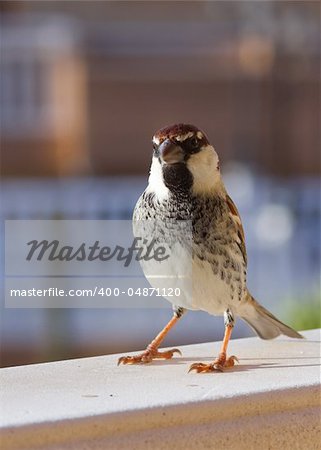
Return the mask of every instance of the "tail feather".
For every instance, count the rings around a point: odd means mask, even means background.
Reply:
[[[258,335],[261,339],[272,339],[282,334],[292,338],[304,338],[302,335],[276,318],[275,316],[262,306],[249,294],[248,302],[244,306],[244,311],[240,314],[241,318],[247,322],[253,329]]]

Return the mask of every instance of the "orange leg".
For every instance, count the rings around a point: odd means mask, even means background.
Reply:
[[[160,345],[169,331],[176,323],[182,315],[184,311],[180,307],[175,313],[171,320],[168,323],[149,345],[147,347],[145,351],[140,354],[132,356],[124,356],[118,359],[118,365],[122,363],[123,364],[131,364],[146,363],[150,362],[154,359],[171,359],[174,353],[182,354],[177,348],[173,349],[159,353],[158,349]]]
[[[206,372],[222,372],[224,368],[226,368],[234,366],[236,360],[238,362],[237,356],[232,356],[228,358],[226,357],[228,344],[231,336],[234,324],[234,320],[229,311],[225,315],[225,332],[220,352],[217,358],[213,362],[209,364],[201,363],[195,363],[191,365],[189,371],[196,370],[197,373]]]

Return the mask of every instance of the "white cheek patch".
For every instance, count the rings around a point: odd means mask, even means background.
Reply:
[[[157,158],[153,157],[151,166],[150,170],[150,174],[148,182],[148,186],[146,190],[147,191],[155,194],[157,198],[161,201],[168,197],[169,193],[169,189],[165,186],[163,178],[162,167],[160,163]]]
[[[160,140],[156,137],[154,136],[152,140],[154,144],[159,145],[160,144]]]
[[[193,193],[200,194],[210,192],[218,189],[220,182],[220,174],[217,169],[218,161],[218,157],[213,147],[209,145],[202,147],[201,151],[195,154],[191,155],[187,163],[187,166],[193,176]]]
[[[204,136],[202,132],[198,131],[197,134],[197,138],[201,140],[201,138],[202,140]]]

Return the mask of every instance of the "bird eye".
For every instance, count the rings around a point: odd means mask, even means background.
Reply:
[[[153,143],[153,153],[155,157],[158,157],[159,156],[159,152],[158,145],[155,143]]]
[[[198,149],[199,145],[199,140],[195,137],[196,138],[192,138],[190,141],[190,147],[194,150]]]

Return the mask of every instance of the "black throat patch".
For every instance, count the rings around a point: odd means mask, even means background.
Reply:
[[[188,169],[185,163],[177,163],[175,164],[163,165],[162,169],[163,173],[164,182],[166,186],[169,190],[175,194],[185,194],[189,193],[192,187],[193,183],[193,177],[191,173]]]

